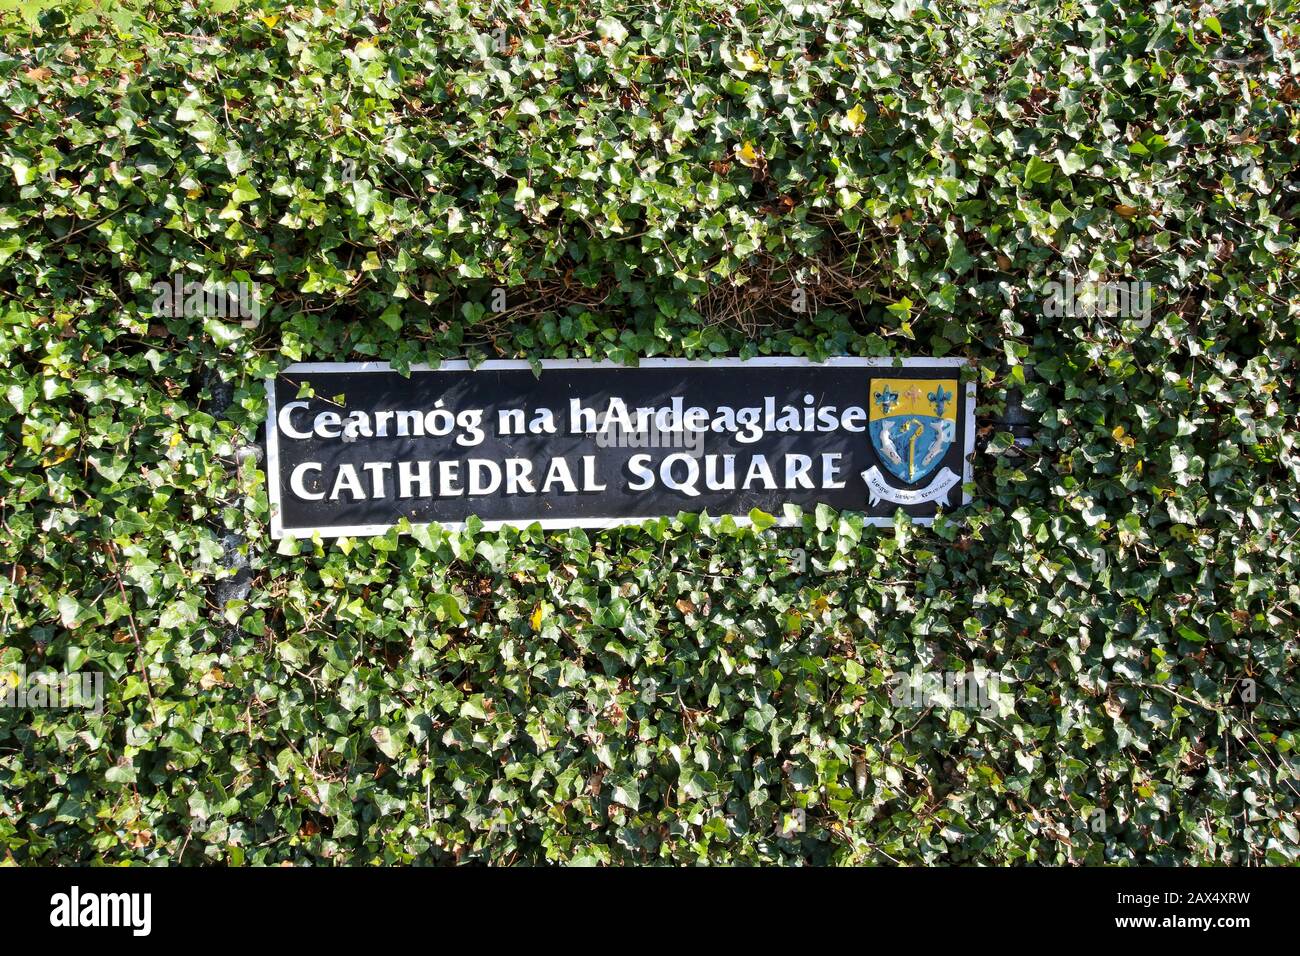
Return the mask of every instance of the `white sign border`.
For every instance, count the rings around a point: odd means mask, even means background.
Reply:
[[[764,356],[752,358],[726,357],[709,359],[643,358],[634,366],[608,360],[572,359],[542,359],[536,363],[541,369],[751,367],[905,368],[918,366],[959,368],[971,364],[969,359],[957,357],[930,358],[918,357],[882,358],[833,357],[820,362],[796,356]],[[267,403],[266,435],[268,500],[271,514],[271,540],[289,537],[298,539],[355,537],[385,534],[397,524],[336,525],[325,528],[284,528],[281,521],[278,427],[275,420],[276,400],[274,376],[265,380]],[[483,530],[496,530],[505,527],[528,528],[536,525],[545,530],[580,528],[601,529],[636,526],[676,515],[597,518],[541,518],[525,521],[505,519],[481,520]],[[532,370],[536,365],[526,360],[486,360],[473,367],[467,360],[446,360],[438,365],[412,364],[408,369],[413,372]],[[389,362],[347,362],[325,363],[306,362],[292,364],[280,370],[276,375],[342,372],[393,372]],[[965,400],[965,445],[963,453],[963,486],[973,483],[975,382],[967,382]],[[417,528],[435,525],[446,530],[466,530],[467,522],[435,522],[412,525]],[[893,526],[892,516],[864,517],[864,523],[879,526]],[[800,523],[783,515],[776,517],[776,526],[791,527]],[[738,527],[752,524],[748,515],[731,515]],[[912,522],[924,526],[932,525],[934,517],[914,517]],[[962,504],[970,504],[971,496],[963,487]]]

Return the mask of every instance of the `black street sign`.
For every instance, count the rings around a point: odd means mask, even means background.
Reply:
[[[873,523],[888,524],[898,507],[923,524],[969,499],[975,385],[960,382],[961,359],[832,359],[820,364],[796,358],[706,360],[646,359],[637,367],[580,360],[542,361],[539,375],[527,361],[489,361],[471,370],[465,362],[445,362],[436,369],[415,366],[406,377],[382,363],[298,364],[268,382],[267,459],[274,538],[381,534],[402,520],[459,527],[473,514],[487,526],[604,527],[691,510],[745,519],[756,508],[782,519],[785,504],[863,512]]]

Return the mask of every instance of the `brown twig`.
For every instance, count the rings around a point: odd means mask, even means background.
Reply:
[[[128,621],[137,651],[137,661],[142,679],[145,685],[147,695],[152,707],[153,697],[145,663],[143,649],[129,599],[124,588],[116,555],[116,549],[111,541],[105,541],[104,548],[112,560],[114,576],[127,613]]]

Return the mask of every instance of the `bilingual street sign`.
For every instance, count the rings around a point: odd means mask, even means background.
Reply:
[[[810,360],[782,357],[708,360],[645,359],[636,367],[585,360],[542,360],[539,373],[525,361],[445,362],[436,368],[413,366],[406,377],[384,363],[292,364],[268,382],[267,457],[273,538],[380,535],[401,521],[460,528],[475,515],[487,526],[608,527],[692,510],[745,521],[755,507],[785,523],[784,504],[861,512],[873,524],[890,524],[899,507],[920,524],[969,500],[976,386],[960,381],[961,358]]]

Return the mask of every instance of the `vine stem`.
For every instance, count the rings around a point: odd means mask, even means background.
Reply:
[[[146,687],[146,692],[152,709],[154,701],[145,663],[142,645],[130,603],[123,584],[114,544],[110,541],[106,541],[104,546],[111,559],[113,567],[113,573],[122,599],[127,612],[128,621],[137,651],[137,661],[141,677]]]

